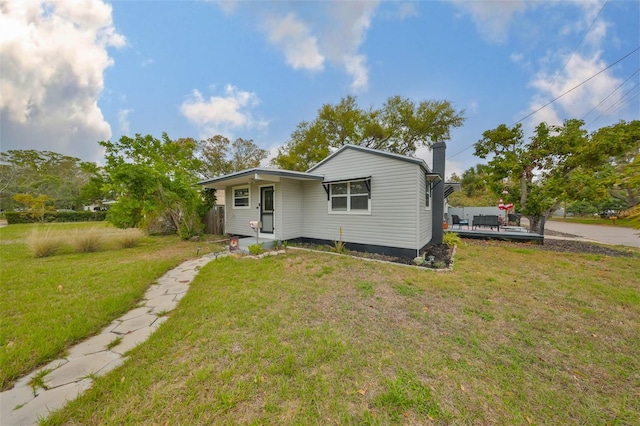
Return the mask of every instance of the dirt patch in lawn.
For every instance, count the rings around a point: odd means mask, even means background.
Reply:
[[[558,252],[600,255],[616,257],[640,257],[640,251],[630,248],[615,247],[570,239],[564,240],[548,239],[541,245],[539,244],[490,240],[464,239],[465,244],[488,246],[511,246],[520,248],[524,247],[539,250]],[[444,243],[427,247],[424,258],[428,259],[433,255],[433,262],[425,262],[422,267],[433,269],[439,269],[450,268],[453,262],[453,248]],[[344,254],[353,256],[409,265],[416,265],[413,259],[383,255],[383,254],[348,251]],[[334,251],[332,247],[319,245],[301,244],[297,247],[330,252]],[[569,234],[563,234],[564,237],[569,237]],[[555,236],[563,233],[554,233]]]
[[[503,246],[510,245],[514,247],[525,247],[533,249],[557,252],[600,255],[616,257],[629,257],[640,256],[640,252],[631,248],[621,248],[581,241],[566,239],[568,240],[545,239],[544,245],[513,242],[508,242],[492,240],[465,240],[465,243],[486,246]]]

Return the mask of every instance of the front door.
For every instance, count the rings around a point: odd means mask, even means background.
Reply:
[[[269,186],[267,187],[262,187],[260,192],[261,196],[260,207],[262,227],[261,232],[268,234],[273,234],[274,230],[274,186]]]

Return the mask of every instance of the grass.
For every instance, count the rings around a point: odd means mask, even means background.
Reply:
[[[640,257],[589,256],[542,251],[534,247],[522,254],[509,243],[483,244],[468,242],[458,248],[455,271],[436,275],[416,269],[318,253],[297,252],[250,261],[224,257],[205,266],[168,320],[145,343],[132,350],[126,364],[98,380],[88,392],[51,416],[44,424],[525,424],[638,424],[640,353]]]
[[[195,244],[172,237],[140,237],[138,248],[118,249],[115,239],[122,232],[103,223],[82,223],[78,224],[52,224],[43,229],[36,225],[11,225],[0,229],[0,253],[2,261],[0,314],[0,389],[7,389],[18,378],[34,369],[62,356],[67,348],[100,330],[114,319],[136,306],[150,284],[168,270],[195,255]],[[60,244],[54,256],[34,258],[27,242],[34,231],[56,241],[65,237],[70,243]],[[88,253],[77,253],[71,242],[74,235],[82,232],[98,233],[103,242],[102,251]]]
[[[91,253],[99,251],[103,247],[104,241],[104,236],[100,229],[93,227],[85,230],[75,230],[73,237],[73,243],[77,252],[84,253]]]
[[[612,219],[603,219],[599,217],[570,217],[564,218],[558,217],[554,217],[549,220],[555,221],[571,223],[589,224],[611,226],[629,228],[634,228],[634,222],[627,218],[620,218],[615,220],[615,226]]]

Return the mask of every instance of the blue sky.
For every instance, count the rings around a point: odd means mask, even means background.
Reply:
[[[218,134],[248,139],[273,152],[286,141],[299,122],[313,120],[322,104],[334,104],[347,95],[355,95],[361,108],[380,107],[388,97],[398,95],[415,101],[448,99],[457,109],[465,109],[466,125],[453,131],[448,146],[447,174],[459,173],[480,162],[471,148],[484,131],[503,123],[510,125],[631,53],[617,64],[522,122],[527,132],[542,120],[555,125],[568,118],[584,118],[590,131],[616,122],[640,118],[640,29],[640,1],[426,1],[422,2],[378,1],[202,1],[0,0],[0,149],[45,149],[101,163],[103,153],[97,142],[137,133],[201,139]],[[423,148],[415,154],[431,162],[431,154]]]

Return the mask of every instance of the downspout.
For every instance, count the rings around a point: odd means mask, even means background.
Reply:
[[[416,257],[420,257],[420,253],[421,245],[420,247],[421,221],[421,213],[420,208],[421,204],[421,198],[419,194],[416,198],[416,216],[417,228],[415,245],[416,247]],[[416,180],[417,188],[421,188],[421,178],[422,176],[420,166],[417,169],[417,175]]]
[[[444,189],[446,144],[443,142],[438,142],[433,144],[432,148],[433,156],[433,172],[438,174],[440,176],[440,180],[434,183],[432,190],[432,199],[433,203],[432,212],[432,235],[431,244],[434,245],[442,244],[444,231],[443,232],[444,209]]]

